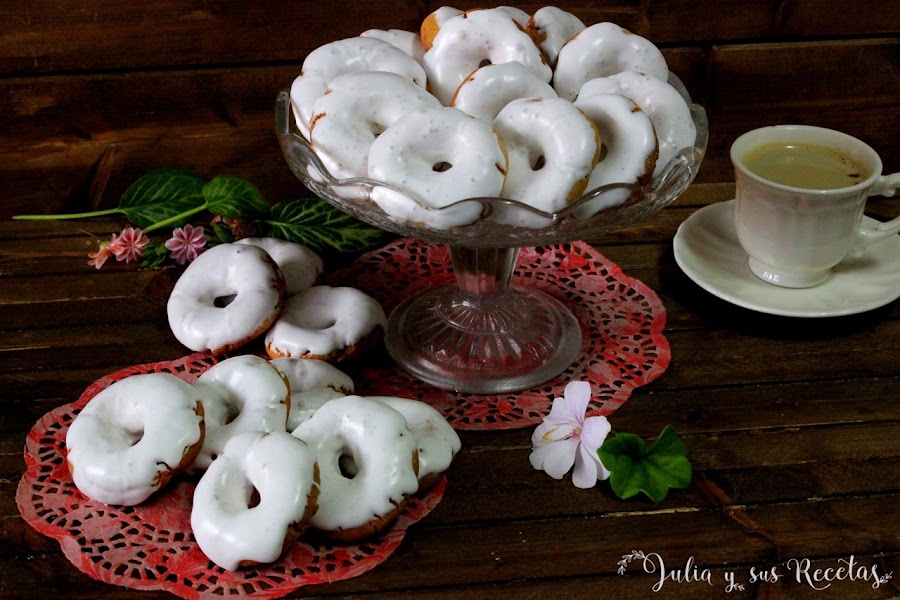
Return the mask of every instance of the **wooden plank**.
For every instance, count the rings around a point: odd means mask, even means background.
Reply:
[[[123,360],[133,364],[170,360],[188,354],[188,350],[175,340],[166,323],[124,323],[103,327],[89,326],[55,330],[13,331],[5,334],[0,342],[0,363],[5,371],[39,369],[43,367],[66,368],[73,366],[86,367],[115,364]]]
[[[171,269],[154,269],[129,272],[111,271],[100,276],[85,279],[85,275],[57,275],[16,279],[16,285],[0,286],[0,329],[35,329],[65,326],[75,327],[122,323],[167,322],[166,302],[175,281],[175,271]]]
[[[219,64],[240,64],[298,60],[314,48],[330,41],[355,35],[368,28],[396,28],[417,30],[424,15],[442,5],[438,2],[371,2],[304,3],[302,8],[269,0],[245,6],[213,5],[195,0],[169,0],[155,5],[150,13],[122,0],[72,1],[62,5],[43,0],[9,7],[0,21],[0,73],[43,73]],[[717,5],[716,18],[697,18],[698,4],[684,0],[647,3],[623,0],[601,4],[578,0],[565,6],[589,24],[610,19],[662,45],[689,42],[883,34],[896,32],[899,17],[895,5],[876,1],[831,0],[824,5],[813,0],[788,3],[724,1]],[[529,13],[544,5],[540,2],[522,2],[517,4]],[[462,9],[485,6],[471,0],[454,5]],[[841,18],[852,11],[853,19]]]
[[[632,563],[625,576],[613,575],[559,579],[519,580],[481,585],[468,585],[398,589],[383,593],[362,586],[365,582],[377,578],[378,569],[359,580],[361,590],[350,593],[335,591],[335,586],[326,584],[302,588],[286,598],[340,598],[346,600],[394,600],[398,599],[445,600],[470,600],[474,597],[485,600],[560,600],[585,597],[585,595],[634,599],[644,598],[654,595],[652,588],[658,581],[658,574],[647,574]],[[799,583],[793,573],[782,568],[782,574],[790,575],[774,584],[757,581],[750,584],[751,568],[759,572],[781,563],[762,563],[710,568],[713,587],[695,583],[667,583],[660,592],[668,600],[695,600],[699,598],[763,598],[776,597],[794,600],[814,600],[826,593],[833,597],[884,600],[895,598],[900,589],[891,580],[874,591],[867,582],[847,579],[833,583],[826,592],[813,590],[803,579]],[[42,568],[35,565],[36,561],[0,560],[0,569],[15,576],[18,600],[44,600],[46,594],[52,593],[74,599],[116,596],[120,600],[171,599],[171,595],[164,592],[146,592],[117,588],[97,582],[78,572],[59,555],[44,555],[36,558],[42,561]],[[895,572],[900,565],[900,553],[878,553],[869,555],[856,556],[858,564],[877,567],[879,573]],[[810,569],[834,568],[841,565],[834,557],[811,560]],[[725,594],[726,577],[730,574],[746,588]]]
[[[414,587],[498,583],[517,580],[612,575],[622,555],[634,549],[634,537],[639,531],[641,549],[660,553],[669,565],[684,564],[692,555],[700,565],[763,564],[792,557],[833,557],[853,553],[897,552],[900,548],[900,513],[883,514],[884,503],[898,500],[896,495],[874,497],[825,499],[821,501],[770,505],[765,504],[743,508],[739,519],[718,511],[697,511],[688,519],[679,511],[654,511],[575,518],[484,523],[453,527],[429,526],[426,521],[409,531],[404,549],[378,568],[377,585],[381,591]],[[0,539],[0,558],[53,551],[55,543],[45,539],[17,539],[13,546],[9,538],[19,527],[14,519]],[[370,588],[367,579],[352,579],[334,585],[331,591],[341,594]],[[832,518],[848,525],[847,531],[833,527]],[[747,527],[757,527],[757,535],[745,536]]]
[[[884,106],[897,106],[897,88],[900,83],[900,64],[896,59],[900,46],[900,39],[887,38],[843,41],[751,44],[715,47],[711,67],[711,89],[710,104],[712,108],[727,107],[731,110],[761,108],[776,104],[784,108],[799,107],[807,109],[818,106],[850,105],[855,104],[877,109]],[[803,65],[802,71],[797,68],[798,63]],[[816,75],[828,73],[827,78]]]
[[[321,44],[355,35],[368,28],[417,28],[423,16],[417,3],[411,0],[360,3],[348,0],[326,3],[306,2],[301,5],[267,0],[245,4],[213,4],[196,0],[168,0],[154,4],[153,11],[123,0],[77,0],[63,4],[40,0],[6,8],[0,24],[0,72],[17,73],[134,69],[162,66],[185,66],[209,64],[286,61],[296,61]]]

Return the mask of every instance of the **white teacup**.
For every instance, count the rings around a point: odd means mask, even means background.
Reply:
[[[849,254],[860,255],[866,246],[900,232],[900,217],[870,229],[861,225],[867,198],[872,195],[893,196],[900,183],[900,173],[882,176],[882,161],[874,150],[862,141],[841,132],[813,126],[781,125],[760,128],[743,134],[731,146],[730,157],[735,168],[736,186],[735,224],[739,241],[749,256],[749,267],[756,276],[771,284],[791,288],[813,287],[827,280],[833,267]]]

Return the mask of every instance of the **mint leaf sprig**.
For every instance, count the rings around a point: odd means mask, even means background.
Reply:
[[[692,467],[687,458],[687,449],[682,440],[671,425],[667,425],[649,448],[641,437],[628,433],[611,433],[598,450],[598,455],[602,463],[610,472],[609,482],[613,492],[621,499],[628,499],[642,492],[654,502],[660,502],[665,499],[670,489],[685,489],[692,481]]]
[[[185,225],[194,216],[206,211],[216,216],[246,220],[262,218],[268,215],[270,206],[259,190],[247,181],[232,176],[219,176],[208,182],[193,174],[175,169],[165,169],[152,172],[140,178],[126,190],[116,208],[89,212],[51,215],[16,215],[13,220],[42,220],[75,219],[121,214],[133,225],[142,229],[145,234],[157,230]]]
[[[361,252],[383,242],[387,236],[384,231],[362,223],[317,197],[295,199],[272,206],[254,185],[243,179],[231,176],[219,176],[208,181],[194,174],[178,169],[163,169],[144,175],[128,188],[115,208],[88,212],[50,215],[16,215],[15,220],[42,220],[77,219],[121,214],[144,235],[158,230],[179,228],[205,213],[214,216],[212,220],[206,219],[204,227],[209,234],[208,243],[213,244],[235,241],[234,229],[223,225],[222,219],[240,223],[258,235],[273,237],[302,244],[321,254]],[[141,251],[142,266],[161,266],[168,258],[162,244],[146,244]],[[98,260],[95,252],[90,263],[100,268],[105,259]],[[111,242],[101,242],[99,253],[107,253],[104,248]]]

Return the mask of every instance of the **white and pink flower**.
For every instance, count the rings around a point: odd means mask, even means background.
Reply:
[[[584,489],[594,487],[598,481],[607,479],[610,473],[600,461],[597,451],[612,429],[605,416],[585,417],[591,395],[590,383],[584,382],[570,382],[564,390],[564,397],[554,399],[550,412],[532,434],[533,449],[529,459],[535,469],[542,470],[555,479],[561,479],[574,466],[572,479],[575,486]]]

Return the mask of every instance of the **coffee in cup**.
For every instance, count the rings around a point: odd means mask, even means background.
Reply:
[[[735,224],[739,241],[749,256],[748,264],[752,272],[762,280],[782,287],[799,288],[812,287],[827,280],[833,267],[851,253],[860,254],[868,244],[883,240],[900,231],[900,217],[872,229],[861,226],[866,200],[871,195],[893,195],[900,184],[900,173],[882,176],[882,163],[877,153],[864,142],[841,132],[813,126],[783,125],[757,129],[740,136],[731,146],[731,159],[735,168],[736,186]]]

